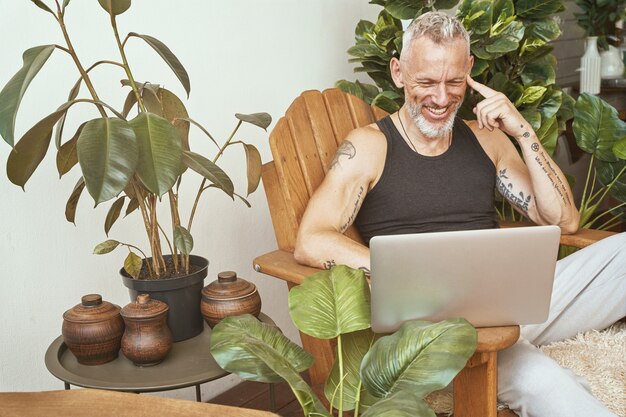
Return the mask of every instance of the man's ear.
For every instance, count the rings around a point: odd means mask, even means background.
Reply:
[[[471,71],[473,67],[474,61],[474,57],[475,56],[471,55],[469,57],[469,65],[468,74],[471,74]]]
[[[399,88],[403,88],[404,84],[402,74],[400,67],[400,62],[397,57],[393,57],[390,62],[390,69],[391,75],[395,85]]]

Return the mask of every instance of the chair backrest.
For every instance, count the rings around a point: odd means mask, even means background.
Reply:
[[[271,151],[274,160],[263,165],[262,177],[279,249],[293,252],[298,228],[303,214],[310,197],[322,181],[338,146],[351,130],[370,124],[384,117],[388,114],[380,108],[369,105],[358,98],[334,88],[321,92],[314,90],[306,91],[294,100],[284,116],[278,121],[269,138]],[[359,234],[353,226],[344,233],[355,240],[361,241]]]

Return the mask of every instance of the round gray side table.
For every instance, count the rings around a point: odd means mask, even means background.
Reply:
[[[62,335],[54,340],[47,350],[45,357],[45,364],[48,370],[56,377],[63,381],[66,391],[72,385],[88,388],[140,393],[147,392],[165,391],[193,386],[196,388],[196,401],[201,401],[200,384],[221,378],[230,374],[219,367],[210,353],[210,344],[211,330],[205,322],[204,332],[193,338],[173,344],[172,349],[164,361],[157,365],[148,367],[137,367],[120,352],[117,359],[102,365],[89,366],[79,364],[74,356],[65,344]],[[276,325],[267,315],[260,313],[259,318],[262,322],[272,325]],[[273,383],[270,387],[270,403],[274,404],[274,388]]]

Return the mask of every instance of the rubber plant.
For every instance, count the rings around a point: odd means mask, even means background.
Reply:
[[[216,163],[227,147],[240,144],[245,151],[247,165],[248,195],[259,185],[261,161],[259,151],[252,145],[233,139],[239,128],[245,122],[266,129],[272,121],[267,113],[237,114],[238,123],[227,140],[220,145],[202,125],[190,118],[182,101],[172,92],[155,84],[137,81],[134,77],[126,53],[127,43],[139,39],[152,48],[174,72],[188,96],[191,89],[188,74],[182,64],[166,45],[152,36],[130,32],[122,40],[117,23],[117,16],[127,11],[131,5],[131,0],[97,0],[109,17],[114,41],[119,50],[119,60],[104,59],[86,67],[77,55],[65,24],[65,16],[71,0],[54,0],[55,7],[50,7],[42,0],[31,0],[33,4],[47,13],[56,21],[63,35],[65,45],[50,44],[32,47],[23,53],[23,67],[12,77],[0,92],[0,134],[12,148],[7,163],[7,174],[10,181],[23,188],[45,156],[54,137],[58,173],[62,177],[78,165],[82,174],[66,204],[65,217],[70,222],[74,222],[78,202],[85,187],[97,205],[113,200],[103,225],[107,235],[126,205],[126,215],[138,210],[142,218],[150,246],[150,257],[134,245],[109,239],[95,247],[95,254],[106,254],[121,245],[130,249],[123,266],[132,277],[138,277],[143,267],[153,279],[177,273],[188,273],[189,255],[193,247],[191,229],[197,204],[202,194],[209,188],[219,189],[232,198],[239,197],[249,206],[248,202],[234,191],[232,180]],[[15,142],[15,119],[22,99],[29,85],[54,51],[59,51],[69,56],[80,76],[69,92],[68,100],[36,124]],[[112,86],[95,86],[89,74],[94,68],[105,65],[114,67],[124,74],[122,85],[130,90],[121,109],[102,101],[97,93],[98,89]],[[188,221],[183,223],[179,211],[179,188],[183,173],[192,170],[202,177]],[[64,129],[65,117],[70,109],[77,104],[94,105],[100,114],[98,118],[84,122],[69,139],[65,140]],[[198,126],[216,147],[216,154],[212,159],[189,150],[190,125]],[[166,194],[169,205],[167,211],[171,219],[171,232],[169,238],[157,214],[158,204]],[[161,237],[165,240],[172,255],[173,265],[166,265],[161,249]],[[86,98],[78,98],[83,84],[88,93]],[[134,252],[140,252],[146,262]]]
[[[250,315],[228,317],[216,325],[211,336],[211,353],[221,367],[247,380],[271,383],[285,381],[290,385],[306,416],[342,416],[345,411],[353,410],[353,415],[367,417],[385,415],[392,411],[394,416],[435,417],[434,413],[422,399],[431,392],[446,387],[463,367],[476,349],[477,332],[466,320],[458,318],[435,323],[420,321],[407,321],[393,335],[377,335],[371,330],[369,285],[362,271],[339,265],[306,278],[302,284],[291,289],[289,293],[289,308],[292,319],[300,331],[316,338],[337,340],[336,360],[324,388],[324,393],[332,409],[326,410],[313,391],[299,375],[312,364],[313,359],[307,352],[284,336],[277,327],[262,323]]]
[[[602,230],[610,229],[626,219],[626,122],[620,120],[616,109],[596,96],[584,93],[577,99],[574,109],[573,131],[579,148],[591,155],[582,198],[579,210],[581,215],[580,226],[584,228],[592,228]],[[598,209],[612,204],[607,202],[608,196],[612,196],[617,203],[603,211]]]

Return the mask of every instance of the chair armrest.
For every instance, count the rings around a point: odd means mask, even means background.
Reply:
[[[316,268],[305,266],[298,263],[294,258],[291,252],[281,250],[277,250],[254,258],[253,263],[254,269],[259,272],[282,279],[294,284],[300,284],[307,277],[322,270]]]
[[[615,232],[600,230],[580,228],[575,234],[562,234],[560,240],[561,244],[578,248],[583,248],[592,244],[600,240],[615,234]],[[504,221],[500,222],[500,226],[504,228],[515,227],[534,226],[535,224],[531,222],[520,222]]]

